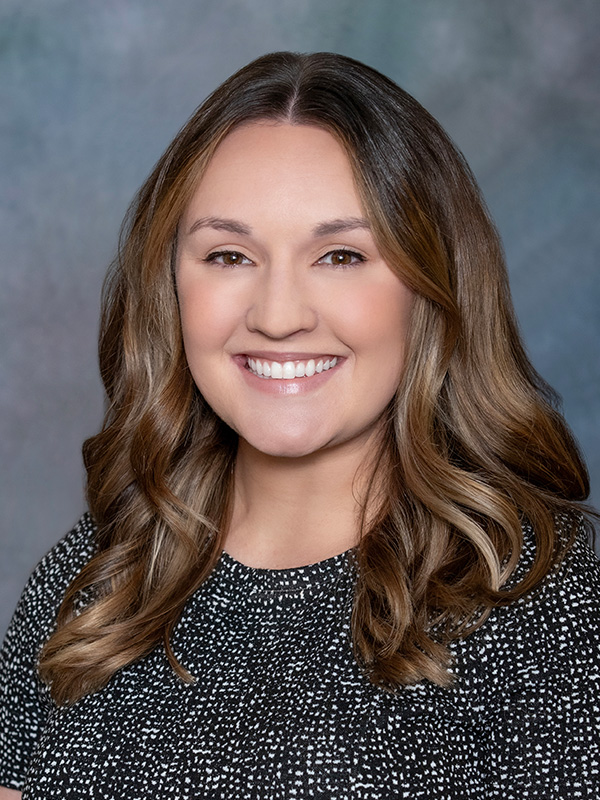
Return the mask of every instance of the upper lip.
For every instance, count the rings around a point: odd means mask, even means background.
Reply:
[[[255,358],[278,362],[315,360],[321,358],[329,358],[336,357],[335,354],[326,352],[324,353],[291,352],[257,351],[252,350],[239,354],[249,358]]]

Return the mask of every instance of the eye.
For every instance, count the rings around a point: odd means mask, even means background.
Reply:
[[[207,263],[213,263],[220,264],[227,267],[233,267],[248,264],[253,264],[253,262],[240,251],[213,251],[203,260]]]
[[[330,251],[322,256],[316,263],[321,264],[328,264],[334,267],[341,268],[348,268],[357,266],[366,260],[365,256],[357,252],[343,248]]]

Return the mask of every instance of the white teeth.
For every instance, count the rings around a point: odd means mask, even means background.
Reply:
[[[274,361],[263,361],[248,357],[247,361],[247,365],[250,371],[259,376],[269,378],[289,380],[302,377],[309,377],[332,368],[337,364],[337,357],[316,360],[312,358],[306,362],[297,362],[289,361],[282,363]]]
[[[283,363],[283,370],[282,377],[285,379],[291,379],[295,377],[295,365],[293,361]]]

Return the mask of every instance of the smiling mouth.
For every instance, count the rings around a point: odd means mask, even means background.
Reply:
[[[247,357],[246,362],[247,369],[258,377],[269,379],[277,379],[290,380],[298,378],[309,378],[333,368],[338,362],[338,357],[330,356],[304,361],[293,361],[279,362]]]

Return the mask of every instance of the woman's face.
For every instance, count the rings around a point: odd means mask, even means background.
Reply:
[[[301,457],[333,446],[366,443],[398,386],[413,294],[388,267],[378,251],[356,190],[352,170],[344,149],[332,135],[314,126],[261,122],[237,128],[220,143],[182,218],[179,232],[176,277],[185,350],[190,370],[200,391],[215,412],[251,446],[272,456]]]

